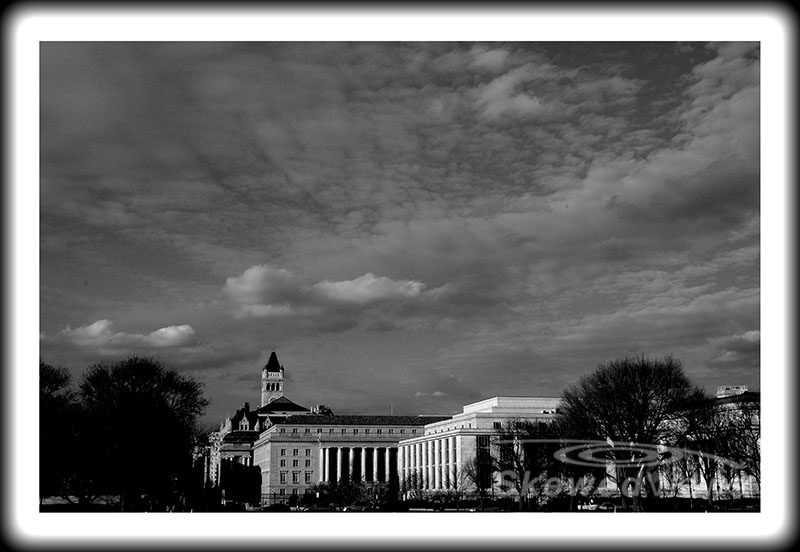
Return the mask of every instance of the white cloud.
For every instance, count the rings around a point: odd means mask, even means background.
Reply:
[[[113,323],[105,318],[91,324],[73,329],[68,326],[48,341],[65,341],[81,347],[89,347],[109,351],[116,351],[137,348],[153,349],[187,347],[194,345],[197,341],[195,330],[189,325],[167,326],[156,330],[146,335],[112,331]]]
[[[288,270],[258,264],[246,270],[241,276],[227,278],[224,291],[236,304],[235,318],[289,316],[293,315],[312,316],[323,316],[337,313],[344,308],[347,315],[357,315],[358,308],[364,308],[379,302],[404,302],[417,300],[423,296],[437,298],[447,289],[445,286],[426,292],[424,283],[412,280],[395,280],[369,272],[353,280],[332,281],[326,280],[310,284],[305,279]]]
[[[383,299],[400,298],[412,298],[420,295],[425,287],[422,283],[410,280],[398,281],[385,277],[375,277],[373,273],[368,273],[353,280],[333,282],[329,281],[323,281],[315,284],[314,288],[326,297],[338,301],[358,303],[362,304]]]
[[[278,269],[265,265],[259,265],[248,268],[241,276],[226,278],[225,292],[237,302],[243,304],[266,304],[283,303],[302,294],[302,286],[293,272],[283,269]]]
[[[170,347],[191,346],[196,340],[196,335],[194,329],[189,325],[181,325],[179,326],[170,326],[159,329],[147,335],[144,339],[145,342],[155,347]]]
[[[504,115],[520,116],[533,115],[544,112],[546,108],[540,99],[522,90],[523,85],[532,79],[537,73],[536,69],[531,63],[512,70],[489,83],[477,90],[477,105],[481,108],[483,116],[489,119],[494,119]]]

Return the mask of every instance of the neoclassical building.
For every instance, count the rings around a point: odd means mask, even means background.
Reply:
[[[268,361],[261,370],[261,402],[259,408],[251,410],[249,402],[245,402],[232,416],[228,416],[222,423],[219,430],[210,436],[208,478],[212,484],[221,485],[222,472],[221,468],[223,461],[244,466],[253,466],[253,444],[264,430],[292,416],[313,414],[313,410],[297,404],[284,396],[285,370],[278,360],[276,353],[272,351]]]
[[[345,480],[360,481],[379,490],[398,483],[398,447],[400,440],[423,432],[424,425],[448,419],[444,416],[333,415],[329,408],[322,405],[309,408],[296,404],[285,396],[285,369],[273,351],[261,372],[261,406],[252,410],[247,402],[221,424],[220,430],[211,435],[209,447],[209,481],[225,489],[224,473],[237,473],[242,470],[221,469],[233,467],[251,468],[260,470],[262,503],[288,500],[289,496],[307,494],[317,483]]]
[[[501,458],[497,436],[508,420],[545,425],[554,421],[559,407],[560,397],[498,396],[466,405],[456,415],[444,416],[335,415],[322,404],[308,409],[285,397],[285,370],[274,351],[261,371],[261,405],[253,410],[247,402],[226,420],[210,438],[208,480],[222,488],[237,486],[235,480],[261,480],[253,494],[263,504],[288,501],[292,497],[312,492],[316,484],[343,481],[359,481],[379,492],[393,486],[402,497],[424,496],[449,491],[470,494],[476,491],[475,474],[465,478],[465,471],[479,464],[477,458]],[[714,402],[715,411],[734,427],[753,436],[755,449],[760,448],[759,395],[741,386],[720,386]],[[661,489],[673,488],[676,496],[702,496],[705,482],[696,471],[690,480],[681,481],[676,487],[671,474],[661,470]],[[732,474],[740,494],[750,496],[758,493],[757,481],[740,470]],[[482,488],[502,489],[499,471],[487,471]],[[615,492],[616,484],[607,478],[599,484],[609,492]],[[517,490],[507,487],[498,493],[514,495]],[[718,481],[726,486],[729,482],[720,477]]]
[[[262,502],[282,501],[292,495],[300,495],[311,492],[316,484],[325,482],[348,481],[361,482],[379,491],[398,484],[398,453],[400,441],[407,437],[423,434],[425,426],[444,420],[445,416],[319,415],[290,416],[264,431],[253,444],[253,465],[260,467]]]
[[[464,406],[462,412],[447,418],[427,424],[417,436],[411,436],[399,442],[399,455],[398,462],[401,488],[406,495],[414,493],[427,494],[438,491],[455,490],[470,492],[474,490],[475,484],[462,472],[481,453],[494,454],[492,439],[509,419],[535,423],[550,423],[554,418],[560,399],[547,397],[505,397],[490,398]]]

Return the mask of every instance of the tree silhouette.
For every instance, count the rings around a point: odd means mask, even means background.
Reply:
[[[645,357],[627,357],[600,364],[593,374],[584,377],[564,391],[557,420],[562,435],[575,439],[598,440],[624,444],[673,445],[680,442],[683,425],[677,422],[683,414],[702,402],[704,396],[701,390],[695,387],[686,376],[679,360],[669,356],[655,360]],[[631,467],[617,467],[617,485],[629,480],[640,481],[650,468],[636,464],[637,456],[624,446],[616,453],[611,446],[608,455],[608,460],[632,463]],[[631,496],[633,510],[642,509],[638,494]]]
[[[39,402],[40,424],[39,431],[40,453],[40,502],[43,497],[69,495],[65,492],[67,488],[74,461],[72,454],[74,447],[75,424],[77,413],[76,395],[71,388],[71,376],[66,368],[53,366],[40,359],[39,370]]]
[[[193,378],[166,369],[158,360],[134,356],[125,360],[109,364],[98,364],[88,370],[79,386],[86,417],[84,431],[91,431],[106,465],[102,477],[108,490],[119,493],[122,510],[137,510],[146,507],[140,500],[144,496],[159,508],[175,500],[173,493],[192,472],[192,449],[196,428],[196,421],[209,403],[203,396],[203,386]]]

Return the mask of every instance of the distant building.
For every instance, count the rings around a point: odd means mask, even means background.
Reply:
[[[261,469],[261,483],[262,503],[282,502],[293,496],[312,492],[315,485],[328,482],[345,481],[361,482],[378,493],[386,491],[390,486],[398,487],[398,445],[403,438],[423,433],[425,425],[447,419],[442,416],[331,415],[327,416],[304,415],[289,417],[265,430],[253,445],[253,463]]]
[[[259,471],[261,503],[285,502],[293,495],[301,495],[311,491],[315,484],[343,480],[360,481],[380,492],[398,484],[397,453],[399,440],[421,432],[426,424],[447,419],[447,416],[389,416],[377,415],[345,416],[335,415],[328,406],[320,404],[310,409],[295,403],[284,396],[285,370],[273,350],[261,373],[261,406],[253,411],[247,402],[231,416],[227,418],[209,440],[209,482],[228,490],[231,483],[224,480],[226,474],[243,472],[238,468],[231,470],[231,464]]]
[[[717,471],[713,475],[711,491],[715,498],[752,497],[760,497],[760,485],[757,477],[750,473],[755,470],[760,474],[760,393],[748,391],[747,385],[724,385],[717,387],[717,396],[711,400],[710,406],[713,412],[713,424],[718,428],[724,428],[725,443],[734,446],[731,454],[735,454],[737,458],[726,458],[725,454],[720,455],[724,460],[719,462]],[[710,452],[707,450],[688,453],[680,461],[663,465],[660,471],[660,483],[662,495],[681,497],[707,498],[708,488],[706,479],[698,466],[696,453]],[[741,464],[741,468],[736,468],[735,464]]]
[[[716,397],[720,398],[730,396],[742,394],[748,392],[748,387],[745,385],[723,385],[717,387]]]
[[[276,354],[273,350],[267,363],[261,370],[261,407],[251,411],[250,402],[246,402],[232,416],[228,416],[222,423],[219,430],[210,437],[209,448],[209,477],[212,484],[221,485],[222,462],[230,462],[246,466],[253,466],[253,445],[263,431],[291,416],[307,415],[313,412],[309,409],[295,403],[284,396],[284,368],[278,361]]]
[[[494,397],[464,406],[462,412],[440,421],[427,424],[419,436],[408,438],[399,443],[400,454],[398,462],[401,479],[401,487],[406,495],[417,494],[424,495],[439,491],[456,490],[469,493],[475,492],[475,481],[465,476],[464,472],[480,455],[497,457],[495,437],[506,422],[516,420],[538,424],[549,424],[554,418],[560,402],[560,398],[542,397]],[[494,480],[498,475],[489,471],[487,477]],[[491,480],[486,486],[492,486]]]
[[[265,504],[281,502],[313,492],[316,485],[340,481],[359,481],[378,495],[394,488],[402,498],[452,492],[472,496],[477,492],[476,479],[483,481],[481,488],[491,488],[495,497],[516,495],[516,488],[502,484],[496,462],[503,464],[503,445],[497,440],[505,425],[511,420],[534,424],[545,433],[557,414],[561,399],[553,397],[499,396],[465,405],[460,413],[450,416],[335,415],[327,405],[317,405],[309,409],[285,397],[285,370],[274,351],[261,371],[261,405],[253,410],[247,402],[221,424],[219,431],[211,435],[208,448],[208,482],[220,486],[226,499]],[[751,392],[741,385],[718,386],[713,405],[716,415],[731,427],[731,436],[742,440],[749,439],[758,463],[760,446],[760,394]],[[705,481],[696,470],[681,479],[681,465],[675,464],[661,468],[660,487],[671,496],[705,497]],[[736,487],[740,496],[759,495],[758,481],[743,468],[715,475],[717,493]],[[603,493],[619,493],[613,478],[613,465],[607,465],[607,476],[596,484]],[[496,463],[476,478],[474,470],[484,458]],[[471,465],[474,473],[466,475]]]

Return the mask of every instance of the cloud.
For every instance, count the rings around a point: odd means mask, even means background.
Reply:
[[[238,303],[245,305],[267,304],[271,305],[295,302],[302,300],[306,294],[301,280],[291,271],[284,269],[277,269],[267,265],[257,265],[247,269],[240,276],[227,278],[224,291]]]
[[[730,367],[737,368],[758,368],[760,364],[760,330],[751,330],[723,338],[711,339],[710,342],[714,347],[716,354],[706,362],[708,366],[720,368]]]
[[[543,71],[532,64],[526,64],[496,78],[476,91],[476,102],[483,116],[488,119],[496,119],[504,115],[513,116],[532,116],[546,112],[547,108],[541,100],[524,89],[526,84]]]
[[[375,277],[373,273],[368,273],[354,280],[333,282],[329,281],[323,281],[314,285],[314,289],[324,296],[335,301],[341,301],[347,303],[353,303],[364,304],[385,299],[394,299],[413,298],[418,296],[423,292],[424,284],[412,280],[400,281],[392,280],[386,277]]]
[[[300,316],[316,318],[342,317],[350,320],[357,319],[369,308],[379,304],[387,308],[411,305],[420,301],[437,300],[447,292],[447,286],[427,291],[424,283],[412,280],[396,280],[383,276],[375,276],[371,271],[355,279],[337,281],[325,280],[313,283],[307,278],[285,269],[279,269],[266,265],[258,265],[249,268],[240,276],[227,278],[223,291],[236,305],[235,316],[239,318],[256,317],[277,317]],[[376,328],[389,328],[394,327],[388,321],[373,317],[371,324]]]
[[[430,392],[431,393],[418,391],[414,393],[414,397],[423,397],[427,396],[436,397],[446,396],[449,394],[441,391],[436,390],[438,391]]]
[[[137,349],[162,349],[190,347],[197,343],[197,337],[194,329],[189,325],[171,326],[160,328],[146,335],[112,331],[112,322],[104,318],[88,325],[72,329],[69,325],[51,338],[45,337],[46,341],[67,342],[82,348],[92,348],[102,351],[110,352]]]
[[[488,70],[494,72],[499,72],[505,67],[511,53],[507,50],[502,48],[484,49],[486,48],[476,46],[471,51],[475,58],[470,62],[469,67],[481,70]]]
[[[157,351],[182,367],[237,375],[258,361],[262,349],[299,343],[292,356],[302,365],[320,340],[353,338],[352,349],[374,351],[371,358],[336,359],[339,349],[328,349],[318,373],[351,364],[355,381],[391,359],[400,367],[421,340],[430,339],[423,362],[441,375],[469,375],[448,383],[416,374],[397,390],[414,412],[429,403],[432,411],[507,390],[509,381],[530,389],[558,380],[558,387],[585,367],[618,354],[660,350],[685,354],[694,366],[727,367],[758,360],[744,335],[759,328],[759,57],[757,44],[529,43],[341,43],[47,44],[42,47],[40,232],[42,345],[60,359],[71,353],[90,363],[91,348],[120,352],[126,347]],[[359,408],[379,403],[376,395],[349,390],[340,378],[323,387],[346,403],[348,391],[360,397]],[[187,328],[209,338],[184,350],[175,345],[194,339]],[[122,322],[142,333],[118,332],[105,317]],[[170,317],[188,323],[147,333]],[[73,319],[98,322],[58,332]],[[387,341],[404,339],[406,347],[388,347]],[[219,391],[230,381],[209,381]],[[412,399],[418,388],[429,394]]]

